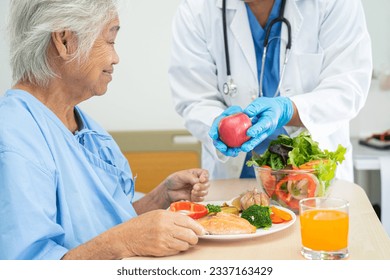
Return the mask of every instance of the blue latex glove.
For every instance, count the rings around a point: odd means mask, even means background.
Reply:
[[[238,113],[242,112],[242,108],[238,106],[232,106],[228,108],[223,112],[223,113],[214,120],[209,132],[209,136],[213,139],[213,143],[216,148],[223,154],[226,156],[236,157],[242,149],[238,148],[230,148],[219,139],[218,127],[221,120],[225,117]]]
[[[252,118],[252,127],[248,128],[247,135],[253,137],[243,144],[241,148],[242,151],[247,152],[251,151],[274,132],[278,128],[280,128],[288,123],[292,118],[294,111],[293,103],[288,97],[276,97],[272,98],[264,97],[259,97],[246,107],[243,112]]]

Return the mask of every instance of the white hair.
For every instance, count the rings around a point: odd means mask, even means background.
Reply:
[[[50,79],[56,76],[48,61],[47,52],[52,32],[68,30],[74,32],[77,38],[78,46],[73,58],[81,60],[87,57],[96,39],[101,33],[103,28],[106,24],[117,16],[117,0],[11,0],[8,27],[10,42],[10,58],[13,78],[14,82],[23,81],[28,81],[32,83],[43,87],[47,86]]]

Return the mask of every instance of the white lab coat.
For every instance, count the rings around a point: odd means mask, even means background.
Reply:
[[[371,42],[366,26],[365,17],[360,0],[286,0],[285,17],[290,21],[292,29],[292,47],[281,88],[281,95],[289,97],[295,103],[304,126],[323,149],[335,150],[340,143],[348,149],[345,161],[338,168],[337,177],[353,181],[352,154],[349,132],[349,121],[356,116],[365,103],[369,89],[372,71]],[[244,1],[232,0],[227,1],[228,38],[232,76],[239,92],[236,97],[225,96],[221,91],[226,80],[226,68],[222,22],[222,0],[182,0],[174,19],[171,62],[169,76],[175,108],[184,119],[186,128],[202,142],[202,167],[209,170],[211,178],[239,178],[245,158],[244,152],[235,158],[227,158],[216,150],[208,134],[212,121],[229,106],[238,105],[244,108],[256,97],[259,91],[259,84],[254,46]],[[305,128],[285,127],[290,135],[295,136]],[[287,30],[283,23],[282,34],[282,41],[286,42]],[[284,61],[285,43],[281,48],[280,63]]]

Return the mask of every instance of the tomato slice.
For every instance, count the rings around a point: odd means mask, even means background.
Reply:
[[[188,201],[177,201],[179,202],[175,202],[170,205],[170,211],[175,212],[179,212],[184,214],[194,219],[198,219],[204,216],[208,213],[206,206]]]
[[[275,193],[278,198],[284,202],[291,208],[297,210],[299,206],[299,200],[303,198],[310,197],[314,197],[317,185],[311,174],[307,174],[303,173],[304,174],[292,174],[286,176],[278,182],[275,188]]]
[[[267,194],[271,197],[273,194],[275,190],[276,183],[276,179],[274,175],[272,175],[271,170],[272,170],[271,167],[265,165],[261,167],[263,169],[259,169],[258,174],[263,185],[263,187]]]

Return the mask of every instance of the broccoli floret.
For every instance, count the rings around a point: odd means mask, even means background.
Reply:
[[[242,212],[241,217],[247,220],[254,226],[257,228],[268,228],[272,226],[272,222],[270,217],[271,211],[269,206],[263,206],[255,204],[254,204]]]
[[[208,213],[214,213],[212,212],[218,213],[216,212],[221,212],[221,207],[217,205],[207,204],[206,208],[208,209]]]

